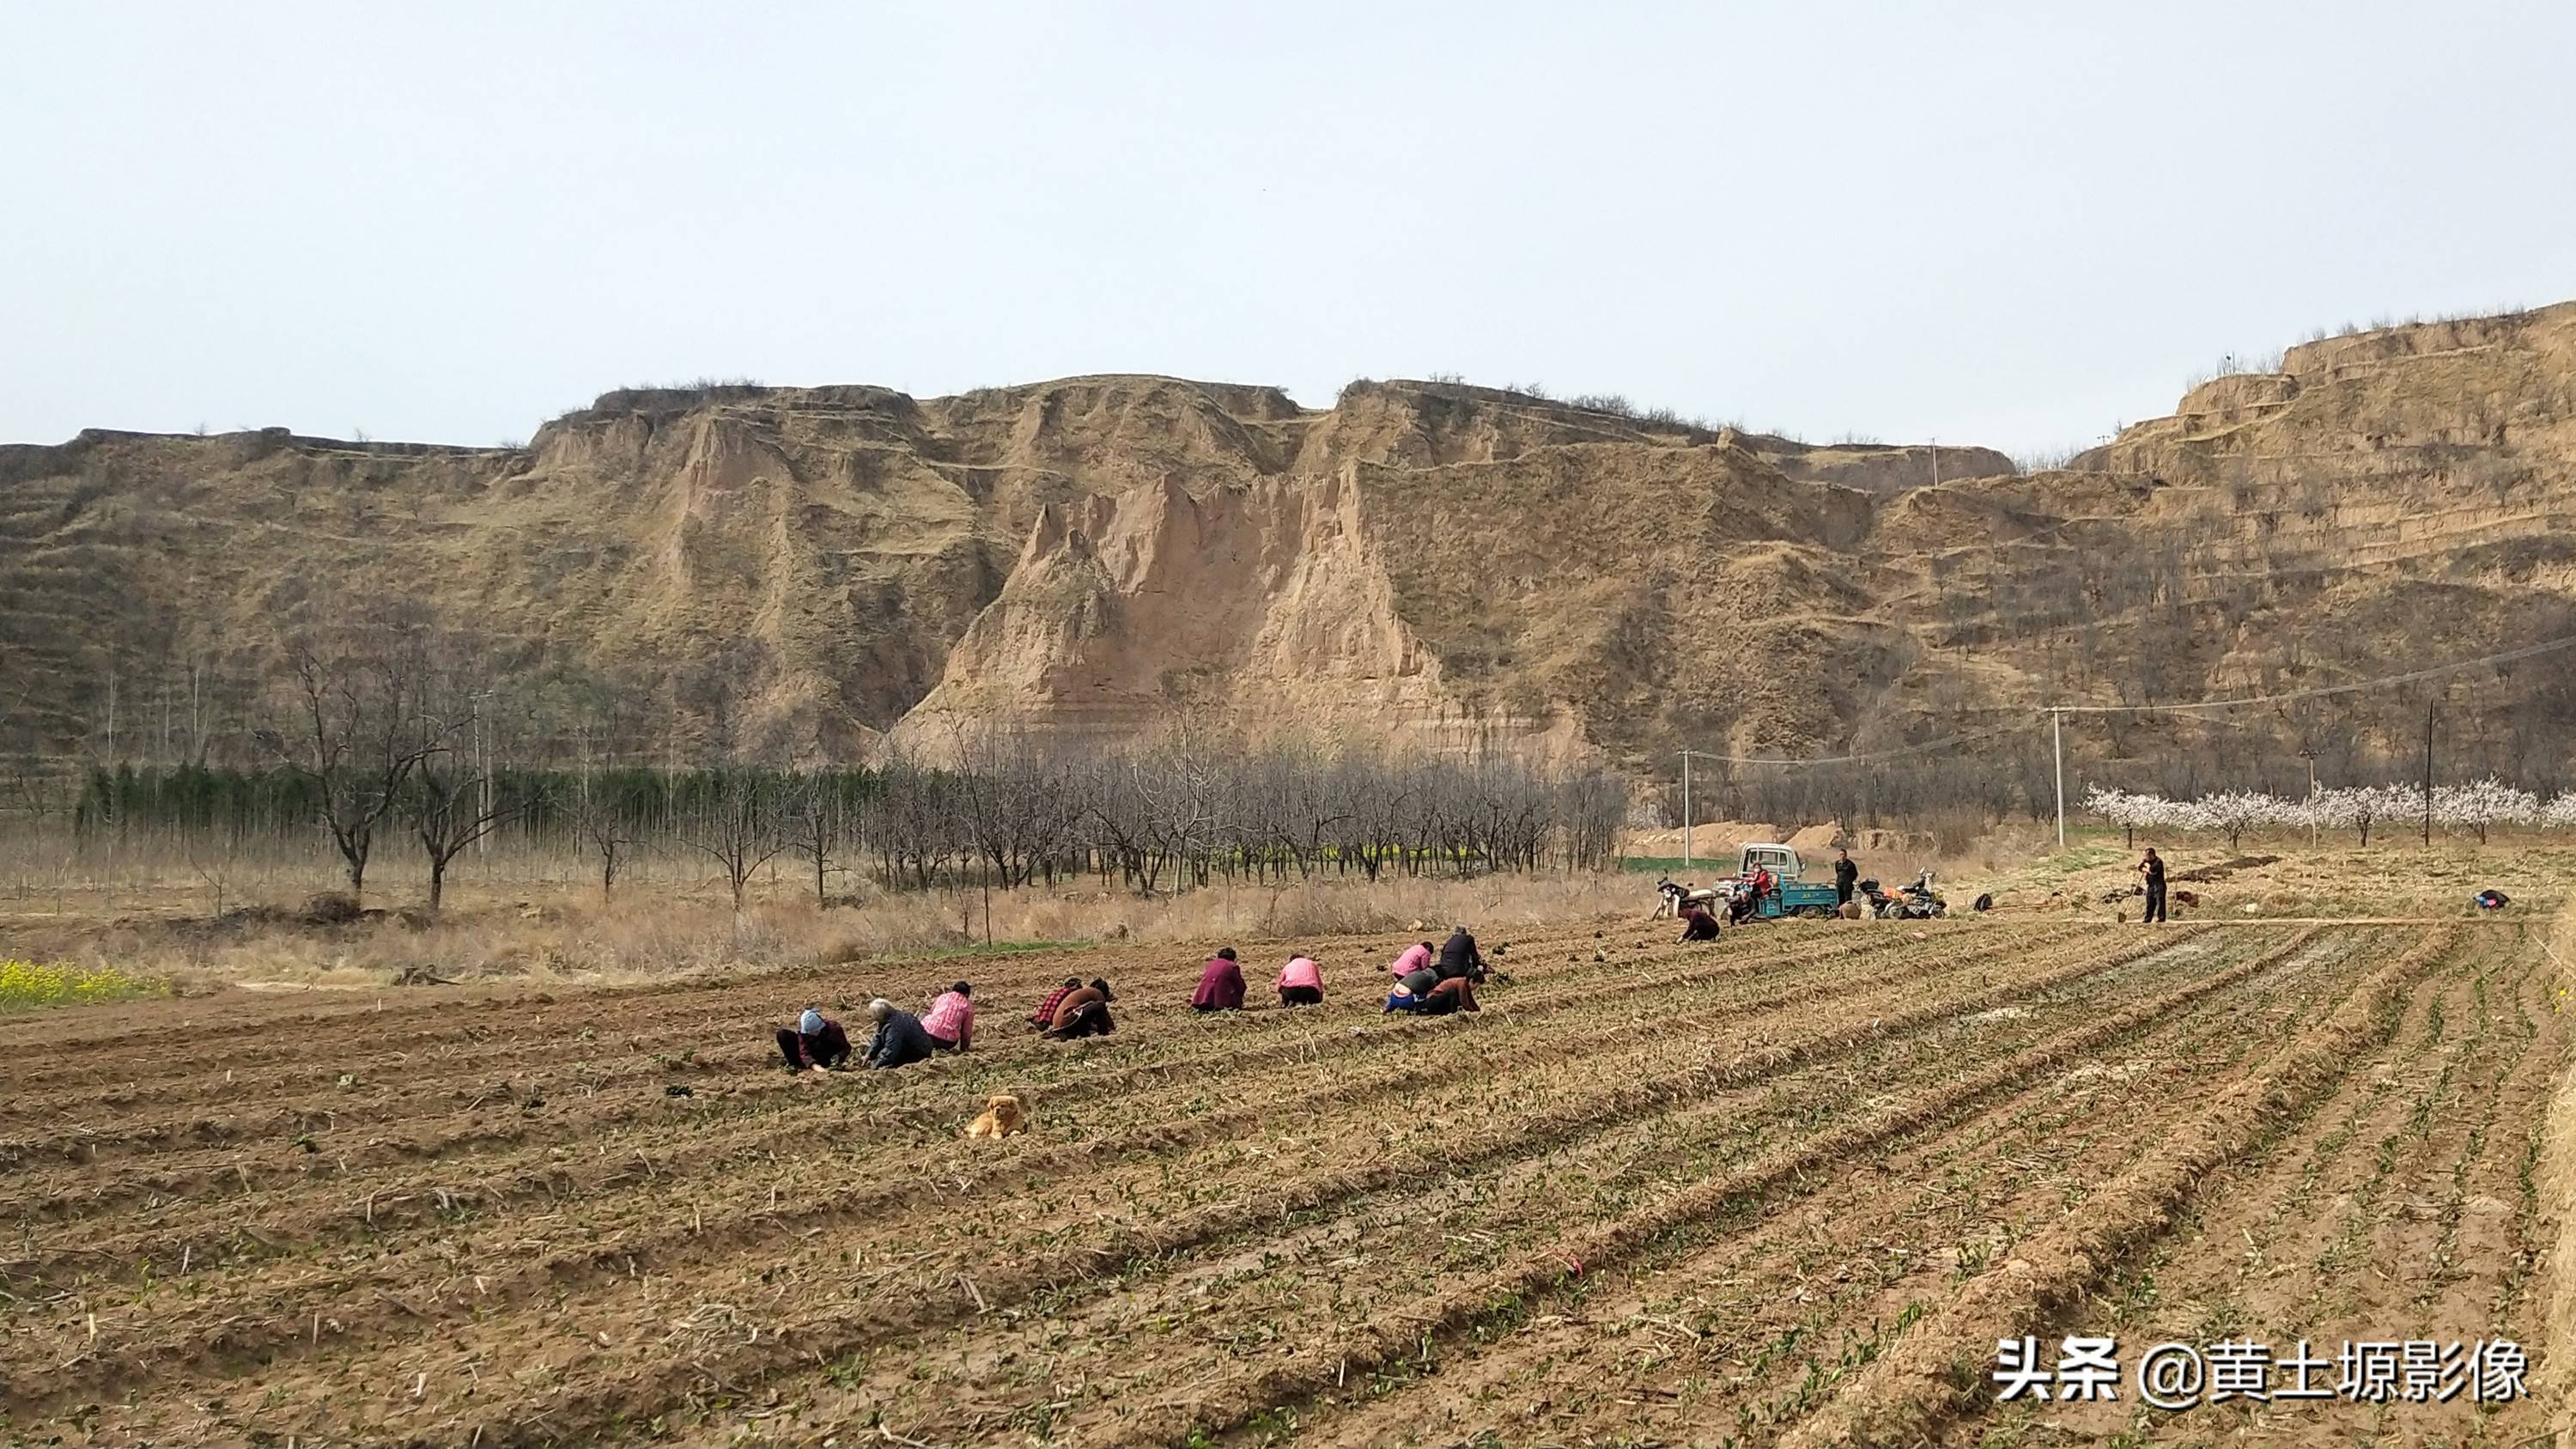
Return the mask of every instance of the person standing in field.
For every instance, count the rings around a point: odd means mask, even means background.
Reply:
[[[1234,948],[1226,946],[1204,963],[1202,977],[1193,995],[1192,1007],[1199,1012],[1238,1010],[1243,1006],[1246,990]]]
[[[1301,953],[1294,956],[1283,966],[1277,982],[1277,993],[1283,1007],[1322,1004],[1324,999],[1319,964]]]
[[[1409,947],[1397,956],[1391,966],[1391,977],[1398,979],[1431,965],[1434,958],[1434,950],[1430,943],[1425,941]]]
[[[847,1066],[852,1054],[852,1047],[840,1023],[824,1016],[816,1008],[803,1011],[795,1027],[779,1029],[775,1037],[788,1071],[823,1071]]]
[[[1108,983],[1102,978],[1095,978],[1086,986],[1081,986],[1063,995],[1057,1006],[1050,1027],[1043,1033],[1048,1039],[1071,1040],[1114,1032],[1115,1025],[1108,1009],[1109,1002],[1114,998]]]
[[[864,1059],[869,1068],[894,1069],[930,1059],[935,1048],[919,1017],[896,1007],[882,997],[870,1002],[869,1013],[878,1028]]]
[[[2164,922],[2167,918],[2167,884],[2166,867],[2154,848],[2149,847],[2136,869],[2145,880],[2145,911],[2141,923]]]
[[[1833,868],[1837,908],[1848,905],[1853,898],[1858,873],[1856,864],[1851,858],[1847,849],[1838,850],[1837,859]]]
[[[1066,997],[1081,988],[1083,983],[1078,976],[1068,976],[1059,986],[1053,989],[1028,1019],[1031,1030],[1042,1033],[1048,1031],[1055,1025],[1057,1011]]]
[[[970,983],[960,980],[936,999],[922,1021],[924,1030],[932,1038],[935,1049],[961,1052],[971,1049],[974,1020]]]

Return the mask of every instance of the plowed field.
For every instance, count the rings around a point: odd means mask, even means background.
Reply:
[[[1195,1018],[1188,953],[1085,950],[642,990],[481,995],[425,989],[80,1008],[0,1024],[0,1440],[926,1443],[1993,1442],[2516,1443],[2546,1429],[2548,1404],[2230,1403],[2174,1414],[2139,1404],[1994,1403],[1996,1339],[2115,1333],[2122,1343],[2515,1338],[2540,1359],[2544,1234],[2533,1176],[2539,1119],[2567,1053],[2538,927],[2487,924],[2093,926],[1979,921],[1751,928],[1705,948],[1584,925],[1514,940],[1480,1016],[1414,1021],[1377,1012],[1393,938],[1327,943],[1327,1007]],[[975,980],[984,1036],[973,1054],[896,1072],[798,1079],[776,1069],[768,1033],[812,998],[856,1023],[871,993],[913,1001],[961,970]],[[1077,1045],[1036,1041],[1016,1018],[1070,971],[1116,983],[1120,1032]],[[958,1135],[992,1090],[1030,1099],[1037,1130],[996,1144]],[[1245,952],[1257,998],[1276,962]]]

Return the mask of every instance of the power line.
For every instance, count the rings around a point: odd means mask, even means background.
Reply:
[[[2279,703],[2401,685],[2473,669],[2509,663],[2576,646],[2576,635],[2568,635],[2476,658],[2380,678],[2269,694],[2182,703],[2135,705],[2072,705],[2016,707],[2037,714],[2177,713]],[[2019,731],[2026,727],[2018,723],[1885,750],[1821,757],[1747,757],[1692,750],[1681,751],[1685,757],[1727,764],[1781,767],[1866,763],[1935,751]]]
[[[2027,726],[2014,724],[1891,749],[1840,756],[1820,757],[1748,757],[1720,755],[1702,751],[1688,750],[1681,752],[1688,757],[1725,763],[1772,766],[1805,766],[1870,762],[1928,752],[1999,735],[2019,732]]]
[[[2415,682],[2462,671],[2516,661],[2576,645],[2576,635],[2569,635],[2474,659],[2376,679],[2262,695],[2184,703],[2153,705],[2068,705],[2043,707],[2041,712],[2093,714],[2124,713],[2175,713],[2285,702],[2355,692]]]

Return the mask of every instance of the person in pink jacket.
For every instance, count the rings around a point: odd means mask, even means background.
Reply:
[[[1283,1007],[1322,1004],[1324,997],[1319,964],[1312,959],[1301,954],[1292,957],[1283,967],[1277,980],[1277,993]]]
[[[1427,941],[1408,948],[1395,959],[1390,968],[1392,977],[1399,979],[1431,964],[1434,954],[1433,946]]]
[[[936,998],[922,1020],[922,1026],[939,1050],[964,1051],[971,1049],[974,1016],[969,982],[958,981],[946,992]]]

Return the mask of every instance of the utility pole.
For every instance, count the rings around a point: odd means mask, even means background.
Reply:
[[[2428,848],[2432,819],[2432,799],[2434,772],[2433,737],[2436,703],[2428,699],[2425,733],[2425,769],[2422,792],[2422,842]]]
[[[2055,778],[2057,845],[2062,852],[2066,846],[2064,783],[2063,775],[2062,708],[2051,708]]]
[[[1685,749],[1682,753],[1682,859],[1685,875],[1689,873],[1692,861],[1691,776],[1691,752]]]
[[[1939,484],[1939,466],[1937,437],[1933,437],[1930,444],[1931,478],[1931,487],[1937,491]]]
[[[2315,772],[2315,758],[2312,751],[2301,751],[2307,763],[2309,777],[2307,797],[2311,827],[2311,844],[2312,850],[2316,847],[2318,838],[2318,825],[2313,807],[2317,797],[2317,786]]]

